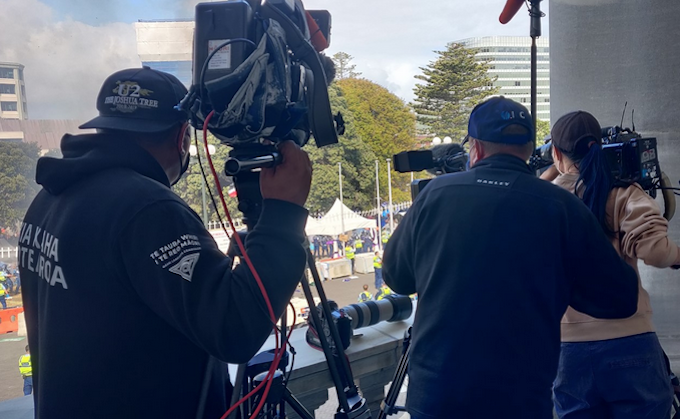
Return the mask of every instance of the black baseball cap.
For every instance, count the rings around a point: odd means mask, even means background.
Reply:
[[[187,94],[187,88],[173,75],[145,67],[122,70],[113,74],[106,79],[99,93],[97,100],[97,108],[99,116],[78,127],[84,129],[96,128],[148,133],[159,132],[169,129],[174,125],[187,121],[189,116],[184,112],[174,108]]]
[[[519,145],[534,141],[534,129],[532,117],[526,107],[510,99],[501,96],[489,99],[477,105],[473,110],[470,116],[468,128],[468,135],[473,138],[483,141],[496,143],[513,144]],[[506,129],[511,126],[520,126],[526,129],[519,132]]]
[[[600,125],[596,118],[591,114],[585,111],[579,110],[567,114],[559,118],[551,130],[551,136],[553,144],[561,150],[567,153],[575,153],[579,155],[583,155],[588,152],[591,143],[602,144],[602,134]]]

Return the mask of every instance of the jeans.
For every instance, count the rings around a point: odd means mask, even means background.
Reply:
[[[29,377],[24,377],[24,388],[23,386],[24,395],[29,395],[31,394],[33,389],[33,385],[32,376],[27,376]]]
[[[375,287],[378,291],[381,288],[383,283],[382,268],[374,268],[375,276]]]
[[[7,309],[6,299],[6,295],[2,295],[1,297],[0,295],[0,304],[2,305],[2,309]]]
[[[571,419],[610,418],[614,419],[633,418],[669,418],[673,392],[662,349],[655,333],[651,332],[622,338],[601,341],[570,343],[562,343],[557,377],[554,383],[553,390],[555,409],[560,419]]]

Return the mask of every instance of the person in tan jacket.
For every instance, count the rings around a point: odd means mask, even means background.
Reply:
[[[637,267],[638,259],[651,266],[666,268],[680,264],[680,249],[667,235],[668,225],[656,203],[637,183],[621,186],[615,185],[602,148],[601,128],[597,120],[588,112],[578,111],[563,116],[555,123],[552,132],[554,166],[542,176],[557,185],[576,193],[595,214],[614,247],[624,260],[638,272],[638,311],[627,319],[596,319],[569,307],[561,322],[561,352],[558,372],[553,389],[555,408],[560,419],[585,418],[627,418],[638,417],[661,418],[670,416],[672,392],[665,359],[652,322],[652,311],[648,294],[641,284]]]

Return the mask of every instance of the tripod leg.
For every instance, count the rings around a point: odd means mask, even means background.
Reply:
[[[303,419],[314,419],[314,417],[297,399],[290,391],[286,386],[284,393],[283,400]]]
[[[384,419],[388,416],[397,412],[405,410],[406,409],[396,407],[395,405],[406,376],[407,375],[410,352],[410,327],[404,339],[404,344],[405,348],[397,367],[392,383],[384,400],[381,404],[381,408],[377,419]]]

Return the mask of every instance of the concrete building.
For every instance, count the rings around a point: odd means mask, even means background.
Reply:
[[[28,119],[28,114],[23,70],[24,66],[18,63],[0,62],[0,119],[14,119],[23,120]]]
[[[529,109],[531,104],[531,70],[530,66],[531,58],[530,50],[531,46],[531,38],[519,36],[491,36],[463,39],[456,42],[476,51],[479,61],[487,61],[490,67],[488,74],[495,79],[494,85],[500,88],[499,94],[522,103]],[[537,115],[540,120],[550,121],[550,59],[548,38],[540,37],[537,43],[538,48],[537,79]]]
[[[188,88],[191,84],[194,19],[176,19],[174,20],[141,20],[133,24],[136,32],[138,54],[142,64],[154,69],[167,72],[176,76]]]
[[[55,149],[59,149],[61,139],[65,133],[76,134],[92,133],[95,130],[81,130],[77,127],[85,121],[67,120],[20,120],[0,119],[0,142],[18,142],[35,143],[44,152]]]

